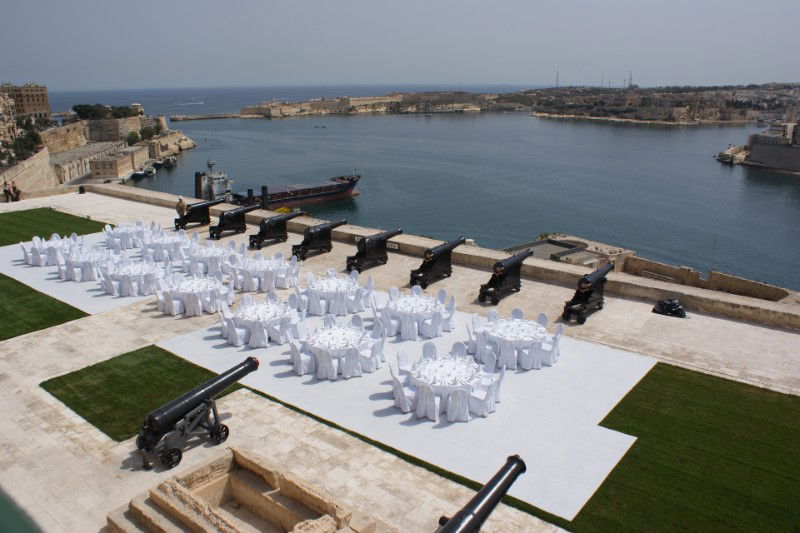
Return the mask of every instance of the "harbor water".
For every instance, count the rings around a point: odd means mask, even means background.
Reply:
[[[402,227],[405,232],[446,240],[462,235],[488,247],[503,248],[534,240],[540,233],[563,232],[635,250],[641,257],[705,271],[712,269],[800,290],[800,250],[795,233],[800,224],[800,177],[745,167],[720,165],[712,156],[730,144],[742,144],[756,126],[667,127],[535,118],[523,113],[476,114],[332,116],[281,120],[239,119],[188,121],[172,124],[198,143],[198,148],[179,154],[177,168],[160,170],[155,178],[139,180],[137,186],[192,196],[194,171],[204,170],[208,158],[235,180],[234,189],[313,183],[354,171],[362,174],[359,197],[306,207],[318,218],[346,218],[354,224],[384,229]],[[78,103],[142,103],[148,113],[198,114],[236,112],[241,106],[272,98],[299,99],[322,96],[383,94],[390,87],[325,88],[201,89],[139,92],[57,93],[51,95],[54,111]]]

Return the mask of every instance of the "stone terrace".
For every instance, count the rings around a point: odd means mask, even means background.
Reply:
[[[47,531],[81,531],[101,529],[107,514],[171,473],[134,471],[140,463],[131,440],[117,444],[37,386],[46,379],[212,324],[216,316],[186,318],[162,316],[149,300],[0,342],[0,398],[6,414],[0,421],[0,485]],[[273,402],[242,390],[221,400],[220,409],[238,421],[231,432],[230,445],[251,449],[286,465],[294,474],[317,481],[320,487],[346,502],[404,530],[432,530],[439,515],[453,511],[470,497],[471,491]],[[666,362],[792,394],[800,394],[800,363],[797,358],[798,333],[692,313],[687,321],[651,314],[651,303],[608,296],[605,310],[590,317],[586,325],[566,327],[566,335],[641,353]],[[155,220],[170,228],[175,213],[171,209],[91,193],[48,196],[0,206],[0,211],[50,206],[67,213],[115,223]],[[531,317],[544,310],[553,321],[573,291],[568,287],[525,279],[521,292],[504,300],[497,308],[502,315],[519,306]],[[453,277],[433,285],[455,291],[460,310],[485,314],[488,309],[476,302],[477,286],[488,279],[489,272],[456,265]],[[420,258],[394,253],[387,266],[369,270],[379,289],[406,285],[409,270],[418,266]],[[492,516],[488,529],[502,531],[552,529],[552,525],[503,505]],[[320,273],[330,266],[343,271],[345,256],[354,253],[354,245],[336,242],[332,253],[307,259],[303,268]],[[203,444],[185,455],[183,466],[190,467],[211,457],[218,449]],[[266,248],[265,252],[287,251],[301,236],[292,234],[288,243]],[[223,238],[245,240],[246,235]]]

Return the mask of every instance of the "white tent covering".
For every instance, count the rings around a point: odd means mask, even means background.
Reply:
[[[655,360],[631,353],[566,337],[562,340],[560,360],[553,366],[531,371],[507,372],[502,389],[502,401],[488,418],[474,418],[467,423],[448,423],[446,415],[440,416],[437,423],[402,412],[394,405],[388,365],[355,379],[319,382],[312,374],[294,375],[288,345],[254,349],[230,346],[221,336],[217,325],[160,342],[160,346],[210,370],[222,372],[252,354],[262,361],[259,369],[243,379],[242,383],[323,418],[450,471],[479,482],[485,482],[503,465],[507,456],[516,453],[526,461],[527,471],[512,487],[510,494],[542,509],[567,519],[573,519],[633,443],[636,437],[599,427],[599,422],[654,365]],[[386,342],[386,360],[396,366],[396,351],[401,348],[415,361],[421,357],[423,341],[399,341],[391,339]],[[448,353],[455,340],[466,340],[466,314],[457,313],[455,330],[433,340],[440,353]],[[229,424],[235,433],[238,424],[256,424],[259,420],[233,419]],[[309,317],[309,328],[314,329],[322,317]],[[365,312],[365,326],[371,326],[371,312]]]

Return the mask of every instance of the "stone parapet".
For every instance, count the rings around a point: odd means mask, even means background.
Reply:
[[[624,297],[654,302],[666,298],[677,298],[690,310],[726,318],[751,322],[767,326],[796,330],[800,330],[800,307],[702,288],[644,278],[624,273],[614,272],[608,275],[607,293]],[[578,279],[592,269],[581,266],[528,257],[523,264],[521,276],[571,288],[577,285]],[[173,208],[178,200],[176,195],[120,185],[103,184],[99,185],[86,185],[86,190],[96,193],[154,205]],[[495,261],[511,256],[507,252],[474,246],[464,245],[453,251],[453,263],[483,270],[490,271]],[[403,233],[389,241],[397,244],[400,253],[421,257],[426,249],[440,241]],[[332,233],[332,239],[353,244],[358,238],[381,230],[346,225],[335,229]],[[308,227],[325,221],[302,216],[289,221],[287,225],[289,231],[300,233]],[[257,225],[261,220],[278,214],[272,211],[256,210],[246,215],[246,222]],[[211,208],[210,213],[217,217],[221,212],[238,206],[223,203]],[[200,200],[185,197],[187,203]]]

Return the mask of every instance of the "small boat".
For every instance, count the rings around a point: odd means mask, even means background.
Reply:
[[[174,156],[169,156],[163,159],[163,166],[167,168],[172,168],[176,166],[177,164],[177,158]]]
[[[137,170],[139,171],[135,171],[131,174],[130,179],[137,180],[141,179],[147,176],[146,175],[144,171],[145,170]]]
[[[151,164],[156,170],[162,168],[163,164],[163,160],[155,160],[151,162]]]
[[[143,169],[145,176],[150,177],[154,177],[156,174],[156,169],[151,166],[148,166]]]

